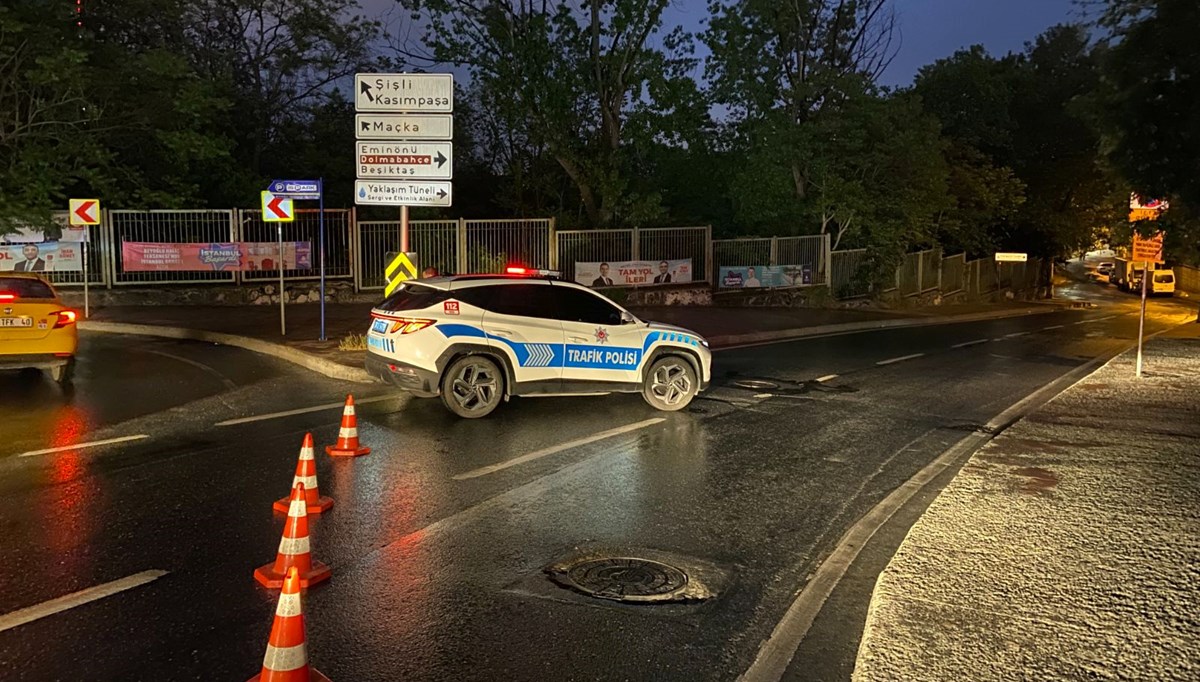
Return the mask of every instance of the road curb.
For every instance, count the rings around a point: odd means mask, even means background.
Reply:
[[[720,350],[726,347],[781,341],[833,334],[910,327],[915,327],[998,319],[1056,312],[1064,309],[1057,306],[1048,305],[1032,308],[930,317],[919,317],[824,325],[735,335],[708,336],[708,340],[713,350]]]
[[[80,330],[106,333],[138,335],[173,339],[196,340],[238,347],[284,360],[333,379],[362,383],[376,383],[365,370],[344,365],[280,344],[238,335],[177,327],[155,325],[94,321],[79,322]]]

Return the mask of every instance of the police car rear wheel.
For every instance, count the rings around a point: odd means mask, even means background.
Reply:
[[[687,360],[681,357],[671,356],[656,361],[651,367],[644,382],[643,395],[646,401],[657,409],[665,411],[676,411],[687,407],[697,393],[698,383],[695,370]]]
[[[479,418],[490,414],[499,404],[503,397],[503,376],[498,366],[491,359],[481,356],[470,356],[461,358],[450,365],[446,372],[441,391],[443,401],[447,408],[459,416],[467,418]]]

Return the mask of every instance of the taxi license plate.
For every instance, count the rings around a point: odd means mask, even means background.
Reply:
[[[8,317],[4,318],[0,318],[0,327],[17,327],[24,328],[33,326],[33,321],[31,317]]]

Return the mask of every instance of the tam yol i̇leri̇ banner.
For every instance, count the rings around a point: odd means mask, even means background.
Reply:
[[[576,262],[574,282],[590,287],[623,286],[643,286],[648,285],[693,282],[692,259],[675,259],[674,260],[644,261]]]
[[[122,242],[122,271],[127,272],[154,271],[274,271],[280,268],[280,245],[274,242],[193,243]],[[308,269],[312,267],[311,242],[283,242],[282,247],[282,266],[284,270]]]

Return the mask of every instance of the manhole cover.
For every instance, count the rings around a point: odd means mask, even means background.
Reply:
[[[749,379],[734,381],[732,386],[757,391],[770,390],[779,388],[779,384],[773,382],[761,380],[754,380]]]
[[[681,601],[707,598],[710,594],[705,586],[689,581],[688,575],[680,569],[665,563],[642,558],[622,557],[604,557],[600,558],[586,558],[563,564],[557,564],[546,569],[552,580],[560,585],[593,597],[618,601],[643,603]]]

